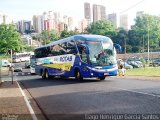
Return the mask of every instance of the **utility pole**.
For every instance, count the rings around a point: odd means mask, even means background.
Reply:
[[[13,85],[13,71],[12,60],[12,56],[13,52],[11,48],[10,53],[11,51],[11,67],[10,65],[11,70],[10,68],[11,72],[12,83]]]
[[[144,52],[144,34],[143,36],[143,54]]]
[[[149,42],[149,20],[147,18],[148,22],[148,67],[149,65],[149,58],[150,60],[149,51],[149,45],[150,47]]]

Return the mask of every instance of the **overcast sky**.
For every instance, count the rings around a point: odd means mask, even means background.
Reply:
[[[131,7],[137,3],[141,1],[143,1],[135,7],[124,12],[123,13],[129,14],[131,19],[132,18],[135,17],[135,13],[138,11],[146,11],[147,13],[159,15],[160,13],[159,7],[160,3],[160,0],[1,0],[0,5],[0,12],[6,13],[12,16],[13,19],[16,20],[24,19],[31,20],[33,15],[39,15],[43,13],[44,11],[48,11],[52,10],[56,12],[60,12],[61,14],[65,14],[74,18],[75,19],[80,21],[82,18],[83,20],[84,12],[83,8],[84,2],[90,2],[92,5],[93,3],[100,4],[106,6],[106,12],[107,14],[112,13],[119,13]]]

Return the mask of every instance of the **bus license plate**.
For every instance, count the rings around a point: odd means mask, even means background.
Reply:
[[[104,75],[109,75],[109,73],[104,73]]]

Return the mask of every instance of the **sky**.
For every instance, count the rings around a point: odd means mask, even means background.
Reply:
[[[160,6],[160,0],[1,0],[0,5],[0,12],[6,13],[12,17],[14,21],[25,19],[28,20],[32,20],[32,16],[35,15],[40,15],[45,11],[53,11],[58,12],[65,15],[73,17],[75,20],[76,21],[80,20],[84,18],[84,2],[88,2],[92,4],[97,4],[104,5],[106,8],[106,12],[107,14],[111,13],[128,14],[131,22],[135,16],[135,13],[138,11],[144,11],[147,13],[156,15],[160,15],[159,4]],[[136,3],[141,2],[139,1],[143,1],[141,3],[132,8]]]

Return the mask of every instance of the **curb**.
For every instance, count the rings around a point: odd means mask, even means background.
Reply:
[[[22,96],[23,96],[27,106],[31,115],[33,120],[38,120],[34,112],[32,107],[31,106],[27,97],[20,86],[18,82],[16,81],[17,84],[22,94]]]

